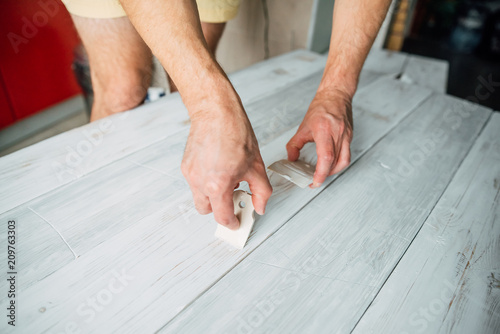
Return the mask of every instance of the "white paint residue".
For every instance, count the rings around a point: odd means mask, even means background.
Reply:
[[[78,257],[76,253],[71,247],[60,232],[47,220],[31,208],[29,206],[28,209],[47,223],[53,228],[67,246],[67,247],[71,250],[76,260]]]
[[[383,163],[380,161],[378,161],[381,167],[385,168],[386,169],[390,169],[388,170],[392,169],[387,165]]]

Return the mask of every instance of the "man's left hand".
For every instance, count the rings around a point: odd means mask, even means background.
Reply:
[[[294,161],[299,158],[300,151],[307,142],[315,142],[317,155],[318,159],[313,181],[312,188],[319,187],[325,180],[329,176],[338,173],[347,167],[350,162],[350,144],[352,140],[353,131],[352,108],[352,97],[340,90],[330,89],[327,91],[318,91],[309,108],[297,132],[290,140],[286,146],[289,160]]]

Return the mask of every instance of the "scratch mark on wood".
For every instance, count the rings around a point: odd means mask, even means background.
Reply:
[[[39,217],[53,228],[58,234],[62,240],[67,246],[71,251],[73,254],[75,259],[79,258],[78,257],[78,256],[66,240],[63,236],[50,222],[40,215],[35,211],[32,208],[28,207],[29,210]]]

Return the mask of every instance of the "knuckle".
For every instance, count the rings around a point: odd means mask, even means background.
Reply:
[[[335,157],[333,153],[334,152],[328,151],[330,152],[326,152],[319,154],[318,159],[323,161],[331,163],[334,159]]]
[[[232,190],[236,182],[234,177],[229,173],[218,173],[209,177],[209,181],[206,184],[205,188],[209,196],[210,195],[219,195],[225,191]]]
[[[314,128],[315,132],[325,132],[330,133],[332,128],[332,126],[330,122],[326,119],[324,119],[320,121],[315,123]]]
[[[209,195],[211,195],[218,194],[222,192],[223,188],[222,183],[217,180],[212,180],[206,184],[206,190]]]

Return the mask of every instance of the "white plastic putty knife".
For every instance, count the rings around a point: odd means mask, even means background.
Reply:
[[[243,249],[251,232],[255,220],[254,211],[251,194],[242,190],[236,190],[233,194],[234,213],[240,223],[240,227],[236,230],[232,230],[222,225],[218,224],[215,234],[216,237],[226,242],[239,249]]]
[[[305,162],[301,160],[293,161],[289,161],[285,159],[273,163],[267,168],[275,172],[287,180],[292,182],[302,188],[305,188],[313,182],[313,179],[315,170],[315,166]]]

